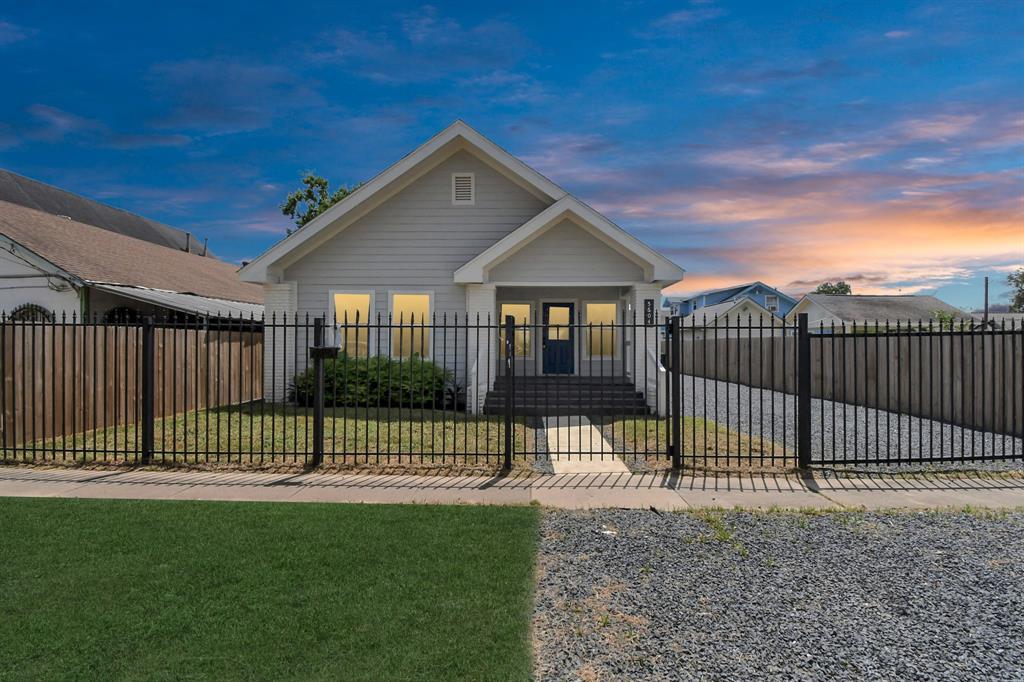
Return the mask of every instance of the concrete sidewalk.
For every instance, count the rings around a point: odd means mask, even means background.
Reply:
[[[295,473],[196,472],[144,470],[117,471],[0,467],[0,496],[147,499],[377,503],[534,504],[563,508],[654,508],[662,510],[707,508],[872,509],[902,508],[919,509],[963,508],[1006,509],[1024,508],[1024,477],[972,475],[950,476],[923,475],[913,477],[863,476],[856,478],[754,474],[723,476],[681,476],[668,473],[586,473],[525,477],[461,477]]]

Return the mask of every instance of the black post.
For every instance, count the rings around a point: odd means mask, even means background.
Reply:
[[[143,464],[148,464],[152,462],[154,450],[155,414],[154,406],[155,386],[155,359],[154,320],[152,316],[145,316],[142,321],[142,351],[141,366],[142,375],[141,388],[142,393],[141,458]]]
[[[313,443],[312,466],[319,466],[323,463],[324,444],[324,356],[318,352],[313,352],[315,384],[314,386]],[[323,317],[316,317],[314,321],[314,348],[319,349],[324,345],[325,327],[325,321]]]
[[[809,468],[811,461],[811,366],[810,337],[808,327],[808,317],[806,313],[799,313],[798,319],[797,355],[798,369],[797,385],[798,389],[797,409],[798,429],[798,466],[802,469]]]
[[[671,418],[669,452],[671,458],[673,471],[681,469],[681,426],[682,422],[681,389],[681,364],[681,342],[682,330],[681,317],[677,315],[672,317],[667,328],[669,339],[669,365],[671,394],[670,399],[670,412]]]
[[[507,315],[504,322],[504,355],[506,387],[504,448],[504,463],[503,467],[506,471],[511,469],[514,443],[513,432],[513,415],[514,409],[513,402],[515,393],[514,378],[514,347],[515,317]]]

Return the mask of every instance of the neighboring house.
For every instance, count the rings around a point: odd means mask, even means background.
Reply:
[[[207,255],[206,244],[200,244],[190,233],[115,207],[95,201],[62,189],[0,168],[0,201],[18,205],[67,218],[112,232],[132,237],[177,250]]]
[[[832,326],[850,325],[873,327],[877,324],[882,325],[888,322],[890,326],[895,326],[897,322],[904,326],[910,321],[915,324],[919,322],[938,321],[937,312],[957,320],[971,320],[969,314],[932,296],[922,295],[836,295],[806,294],[787,316],[787,323],[794,324],[799,313],[807,313],[810,331],[824,329],[829,332]]]
[[[669,295],[665,297],[665,304],[672,315],[686,316],[700,309],[746,299],[754,302],[762,308],[781,318],[785,316],[797,303],[796,299],[762,282],[757,281],[688,295]]]
[[[1024,313],[998,312],[990,312],[988,314],[988,327],[992,329],[1024,329]],[[974,311],[972,314],[976,326],[984,325],[985,315],[983,311]]]
[[[461,121],[457,121],[300,229],[279,242],[239,271],[244,281],[264,284],[267,314],[365,317],[430,323],[431,318],[496,324],[506,315],[537,324],[543,342],[528,338],[517,344],[522,372],[539,375],[607,374],[633,378],[641,390],[640,367],[653,362],[656,376],[659,334],[611,340],[599,358],[585,344],[546,333],[561,321],[573,320],[585,324],[637,319],[642,323],[646,309],[657,315],[661,289],[683,277],[681,268]],[[459,381],[466,381],[474,410],[497,368],[497,338],[450,333],[449,348],[423,343],[423,354],[453,366]],[[399,356],[412,352],[399,341],[373,339],[361,351],[382,347]],[[267,378],[268,394],[283,396],[282,377]],[[292,373],[294,360],[282,353],[276,364]]]
[[[701,308],[681,318],[681,326],[685,340],[718,339],[781,335],[784,323],[773,313],[764,308],[752,299],[743,298]],[[773,331],[771,327],[776,327],[778,331]]]
[[[0,200],[0,310],[11,319],[29,321],[56,321],[87,317],[108,321],[136,320],[141,314],[261,318],[263,288],[239,281],[235,266],[216,259],[157,243],[18,204]]]

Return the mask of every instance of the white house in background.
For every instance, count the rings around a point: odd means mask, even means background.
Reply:
[[[697,340],[706,339],[719,339],[781,335],[785,324],[774,314],[752,299],[742,298],[700,308],[681,319],[683,338]],[[772,330],[773,325],[777,331]]]
[[[938,321],[940,316],[950,316],[954,319],[971,320],[969,314],[932,296],[924,295],[836,295],[806,294],[786,316],[787,324],[795,324],[799,313],[807,313],[810,331],[822,330],[830,331],[833,324],[837,327],[857,325],[873,327],[876,323],[883,325],[888,321],[893,327],[898,322],[904,326],[911,320],[915,325],[919,322]]]
[[[643,376],[658,375],[658,334],[602,336],[603,341],[575,339],[573,329],[559,326],[572,320],[584,324],[637,319],[642,323],[645,311],[657,320],[661,289],[683,277],[683,269],[461,121],[455,122],[296,232],[280,241],[239,271],[244,281],[264,284],[267,315],[305,315],[367,320],[438,320],[494,324],[508,315],[537,326],[524,332],[516,345],[521,372],[538,375],[580,375],[604,373],[631,378],[639,391],[647,391]],[[406,355],[419,351],[452,369],[467,386],[471,409],[479,409],[497,369],[498,340],[494,335],[450,334],[446,345],[440,334],[407,342],[379,338],[368,328],[365,341],[337,338],[338,344],[354,346],[355,352]],[[286,372],[266,381],[266,393],[279,399],[284,395],[283,376],[293,373],[295,357],[283,354],[275,360]]]

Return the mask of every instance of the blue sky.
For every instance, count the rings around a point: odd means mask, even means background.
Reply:
[[[933,292],[959,306],[981,304],[980,277],[1004,278],[1008,269],[1024,263],[1024,4],[1017,2],[734,2],[722,1],[659,3],[406,3],[273,5],[258,3],[4,3],[0,12],[0,166],[204,235],[218,254],[235,261],[251,258],[282,235],[289,223],[276,207],[308,168],[346,185],[371,177],[456,118],[460,117],[686,267],[685,291],[759,278],[797,294],[826,279],[846,278],[858,293]]]

